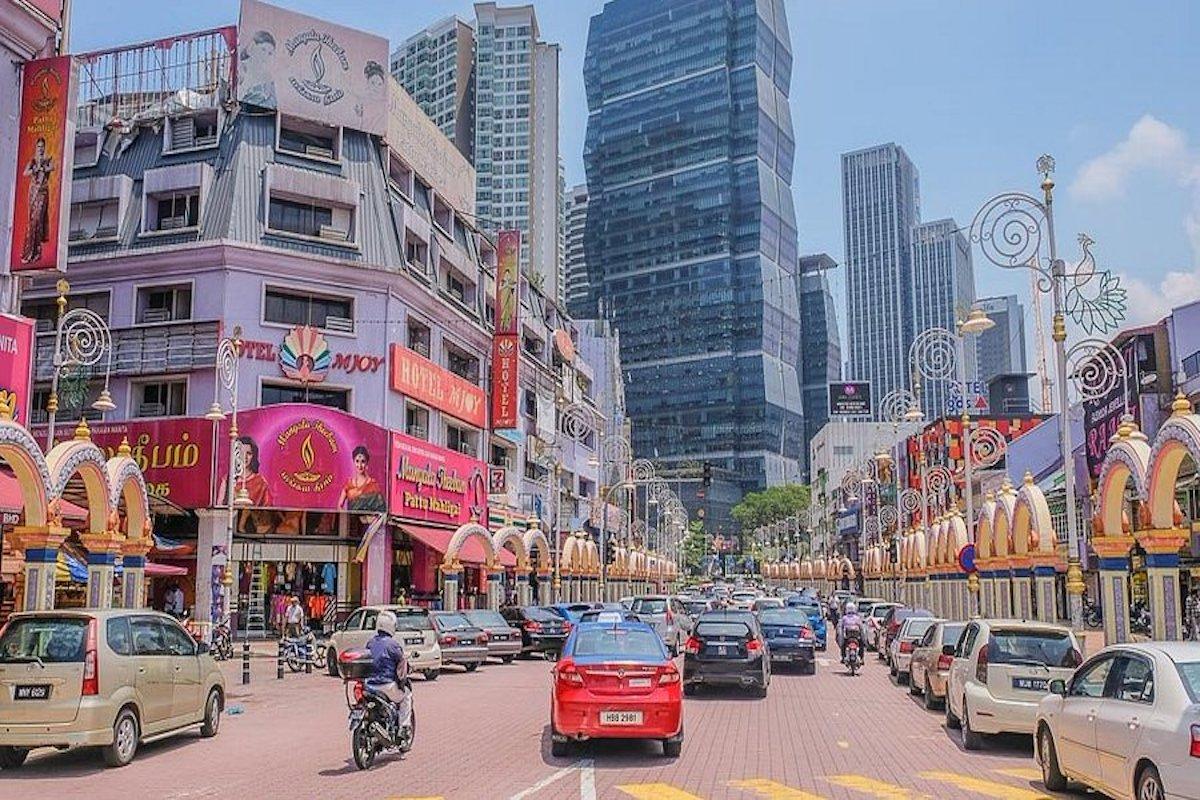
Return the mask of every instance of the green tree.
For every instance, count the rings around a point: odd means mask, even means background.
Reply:
[[[702,562],[707,550],[707,535],[701,520],[694,520],[689,524],[687,533],[682,544],[682,549],[685,571],[688,575],[701,575]]]
[[[731,515],[740,526],[743,534],[752,533],[756,528],[781,520],[798,513],[810,505],[810,490],[808,486],[797,484],[783,484],[745,495],[741,501],[731,509]]]

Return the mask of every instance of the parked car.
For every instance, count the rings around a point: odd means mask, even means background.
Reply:
[[[771,668],[764,635],[757,619],[752,613],[735,611],[711,611],[700,615],[684,649],[684,693],[691,696],[700,685],[729,685],[751,688],[758,697],[766,697],[771,676]]]
[[[776,597],[761,597],[754,601],[750,609],[756,613],[770,609],[780,609],[785,607],[784,601]]]
[[[520,629],[522,634],[522,653],[542,653],[555,657],[561,651],[571,627],[563,618],[542,606],[509,606],[500,609],[501,613],[511,626]]]
[[[787,608],[795,608],[807,615],[810,627],[813,631],[816,649],[822,651],[827,650],[828,634],[828,628],[826,620],[819,603],[811,596],[799,595],[789,599]]]
[[[1050,680],[1070,678],[1075,668],[1082,663],[1078,642],[1069,628],[1048,623],[1012,620],[974,620],[968,623],[955,649],[947,686],[946,723],[949,728],[961,727],[963,748],[974,751],[982,746],[983,735],[1006,732],[1033,734],[1039,701],[1047,693]]]
[[[603,615],[606,619],[610,618],[612,614],[617,614],[619,619],[623,621],[640,621],[639,616],[618,603],[605,603],[599,608],[590,610],[582,614],[580,618],[580,622],[596,622],[600,620]]]
[[[224,679],[206,644],[198,643],[173,617],[146,610],[91,610],[81,609],[17,613],[0,631],[0,768],[13,769],[22,765],[31,749],[48,746],[63,748],[98,746],[106,764],[117,768],[132,762],[141,742],[198,726],[202,737],[217,734],[225,699]]]
[[[488,658],[488,634],[469,620],[463,612],[435,611],[430,614],[441,650],[443,666],[453,664],[462,665],[468,673],[474,671]]]
[[[683,603],[678,599],[665,595],[639,595],[633,599],[631,609],[640,619],[653,627],[663,640],[673,656],[678,654],[691,629],[692,621]]]
[[[758,619],[765,638],[772,667],[783,665],[797,665],[805,674],[814,674],[816,670],[815,649],[815,637],[807,614],[799,608],[769,608],[758,612]]]
[[[752,609],[753,603],[761,596],[759,592],[754,590],[739,590],[733,592],[728,598],[727,605],[730,609],[747,611]]]
[[[920,617],[931,618],[935,616],[929,609],[900,606],[889,609],[880,624],[881,631],[877,636],[878,656],[890,664],[890,653],[892,641],[898,634],[903,622],[910,617]]]
[[[681,599],[689,617],[694,621],[701,613],[716,608],[716,602],[712,600],[700,597],[702,598],[693,598]]]
[[[879,650],[883,622],[890,610],[902,604],[886,601],[873,604],[865,615],[865,633],[866,639],[865,644],[868,649]]]
[[[953,659],[953,651],[945,652],[946,646],[955,647],[967,623],[940,621],[931,626],[914,648],[910,664],[909,692],[923,695],[925,708],[932,710],[938,708],[944,700],[946,692],[946,681]]]
[[[469,622],[487,633],[487,653],[490,658],[497,658],[506,663],[511,663],[522,650],[522,638],[521,631],[511,626],[497,610],[480,609],[463,612]]]
[[[912,616],[903,622],[898,633],[892,642],[889,654],[889,661],[891,674],[900,684],[909,680],[910,663],[916,644],[935,623],[945,621],[929,617]]]
[[[551,711],[551,753],[557,757],[568,756],[573,742],[596,738],[651,739],[662,741],[664,756],[673,757],[680,755],[683,737],[683,710],[679,672],[658,635],[648,624],[639,621],[613,623],[583,622],[572,632],[554,669]]]
[[[573,624],[578,623],[581,615],[585,612],[599,607],[600,603],[585,602],[587,603],[566,603],[552,604],[545,607],[565,620]]]
[[[861,616],[868,613],[872,607],[878,604],[887,602],[881,598],[859,598],[857,601],[858,610]]]
[[[376,622],[381,611],[388,610],[395,614],[397,619],[397,628],[395,636],[404,649],[410,672],[420,672],[429,680],[436,680],[442,667],[442,654],[428,609],[417,606],[395,605],[373,605],[361,607],[350,614],[345,621],[336,626],[327,643],[326,666],[328,674],[337,678],[339,658],[343,652],[364,649],[376,631]]]
[[[1189,642],[1151,642],[1111,646],[1100,651],[1066,679],[1051,679],[1048,693],[1037,707],[1035,751],[1047,790],[1062,791],[1070,778],[1115,798],[1200,798],[1200,644]]]

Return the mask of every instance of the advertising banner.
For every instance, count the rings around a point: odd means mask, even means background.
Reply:
[[[69,219],[70,183],[73,161],[74,123],[76,71],[70,55],[29,61],[24,67],[17,149],[17,161],[10,266],[12,272],[65,268],[67,242],[64,234],[65,222]]]
[[[388,431],[337,409],[309,404],[281,404],[241,411],[237,418],[245,472],[236,487],[245,487],[255,507],[280,509],[369,512],[386,512],[386,477],[388,473]],[[229,448],[222,447],[217,459],[217,476],[227,476]],[[218,481],[217,503],[226,495],[224,477]],[[228,437],[229,424],[227,420],[222,426],[222,437]]]
[[[390,385],[393,391],[427,404],[456,418],[481,429],[486,426],[486,396],[484,390],[398,343],[392,343],[390,350]]]
[[[205,508],[212,505],[214,423],[201,417],[103,423],[93,423],[90,427],[92,441],[110,458],[114,456],[123,441],[128,441],[133,459],[143,471],[149,495],[159,497],[185,509]]]
[[[253,0],[242,0],[238,34],[238,101],[333,126],[341,126],[382,136],[387,132],[388,104],[388,41],[384,38]]]
[[[15,420],[25,425],[29,424],[34,336],[34,320],[27,318],[0,313],[0,395],[9,407]]]
[[[1093,484],[1098,480],[1110,439],[1116,432],[1122,417],[1127,411],[1133,415],[1135,423],[1142,427],[1140,393],[1144,376],[1148,385],[1153,385],[1157,370],[1153,333],[1134,335],[1121,345],[1120,352],[1129,375],[1112,377],[1110,389],[1099,397],[1082,401],[1085,437],[1084,446],[1088,474]],[[1095,358],[1083,366],[1102,371],[1111,368],[1107,359]]]
[[[829,413],[831,417],[846,416],[870,416],[872,412],[870,383],[863,381],[841,381],[828,383],[829,403]]]
[[[393,515],[416,521],[454,525],[460,525],[473,520],[487,522],[487,467],[482,461],[432,444],[423,440],[393,432],[391,436],[391,470],[389,492],[390,510]]]
[[[495,333],[517,335],[519,331],[519,261],[521,234],[520,230],[503,230],[498,233],[496,280]]]
[[[518,389],[519,340],[517,335],[496,335],[493,340],[491,414],[493,430],[509,430],[518,428]]]

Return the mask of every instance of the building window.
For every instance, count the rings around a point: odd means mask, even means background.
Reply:
[[[492,442],[490,462],[493,466],[511,468],[512,464],[512,458],[510,448]]]
[[[428,441],[429,435],[429,411],[422,407],[415,405],[409,404],[406,409],[405,432],[410,436]]]
[[[283,115],[279,115],[279,123],[276,147],[278,150],[303,157],[335,162],[340,160],[341,129]]]
[[[271,230],[311,237],[345,242],[351,240],[349,230],[334,225],[334,209],[330,206],[271,197],[269,204],[269,213],[268,226]]]
[[[69,241],[73,242],[115,240],[119,234],[119,217],[120,203],[118,198],[111,198],[102,201],[75,203],[71,205],[69,233]]]
[[[187,380],[162,380],[149,382],[135,382],[132,386],[132,417],[149,417],[182,416],[186,414]]]
[[[141,324],[184,321],[192,319],[192,289],[190,285],[180,285],[176,286],[156,286],[139,288],[137,294],[137,322]]]
[[[393,153],[389,158],[389,184],[403,196],[411,201],[413,193],[414,172]]]
[[[475,291],[475,286],[471,283],[462,275],[452,270],[448,270],[446,274],[446,289],[449,294],[460,303],[469,306],[474,303]]]
[[[166,154],[214,147],[218,144],[219,124],[219,113],[217,109],[212,109],[195,113],[167,118],[164,131],[164,147],[162,151]]]
[[[57,322],[58,310],[56,297],[25,298],[21,305],[21,315],[34,319],[37,333],[48,333],[54,331]],[[94,312],[107,322],[109,317],[110,296],[107,292],[73,294],[68,296],[66,310],[85,308]]]
[[[342,333],[353,333],[354,327],[352,299],[312,295],[269,288],[265,291],[264,322],[294,326],[307,325]]]
[[[100,156],[101,146],[103,140],[102,131],[93,129],[77,131],[74,138],[74,149],[73,168],[75,169],[91,167],[97,164]]]
[[[427,274],[429,270],[429,248],[427,243],[418,237],[411,230],[406,230],[405,241],[405,259],[408,264],[423,274]]]
[[[480,375],[480,360],[466,352],[455,347],[447,345],[447,368],[453,373],[473,383],[478,384]]]
[[[198,227],[200,196],[198,187],[181,191],[175,191],[151,197],[152,206],[155,211],[155,219],[146,220],[145,230],[154,231],[170,231]]]
[[[460,453],[475,456],[478,451],[478,431],[458,427],[454,425],[447,425],[447,448]]]
[[[526,389],[523,396],[523,411],[526,416],[532,419],[536,418],[537,410],[537,399],[534,391]]]
[[[264,383],[261,388],[261,398],[260,405],[264,406],[285,403],[308,403],[330,407],[349,412],[349,390]]]
[[[408,348],[427,358],[430,358],[431,348],[431,331],[430,327],[416,320],[410,319],[407,324],[407,344]]]

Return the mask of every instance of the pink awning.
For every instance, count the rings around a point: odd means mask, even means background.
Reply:
[[[185,568],[152,562],[146,562],[145,567],[145,575],[153,577],[176,576],[183,576],[188,574],[188,570]]]
[[[7,471],[0,471],[0,511],[12,513],[23,513],[23,499],[18,481],[14,475]],[[87,510],[66,500],[62,500],[59,505],[63,518],[81,520],[87,518]]]
[[[414,539],[444,555],[454,534],[454,530],[428,527],[405,523],[400,527]],[[476,536],[466,538],[458,555],[460,562],[475,565],[482,565],[486,563],[486,552]],[[499,563],[505,567],[516,567],[516,558],[514,554],[503,548],[498,553]]]

